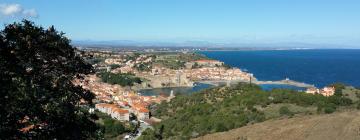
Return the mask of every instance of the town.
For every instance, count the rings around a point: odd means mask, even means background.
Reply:
[[[158,104],[164,101],[169,101],[176,96],[173,94],[162,94],[155,96],[145,96],[138,92],[141,89],[172,87],[192,87],[195,82],[216,81],[237,81],[248,82],[252,80],[256,81],[256,78],[251,73],[245,72],[238,68],[233,68],[228,66],[222,62],[217,60],[213,60],[196,53],[186,52],[160,53],[147,53],[121,52],[117,53],[106,51],[85,50],[85,53],[81,55],[91,63],[98,73],[126,74],[130,74],[141,79],[141,83],[137,83],[123,86],[116,84],[107,83],[102,80],[99,74],[87,75],[85,79],[77,79],[73,82],[91,91],[96,95],[95,108],[99,111],[108,114],[113,118],[122,121],[129,121],[130,114],[136,115],[138,119],[150,122],[158,119],[151,117],[151,112],[148,107],[152,104]],[[304,92],[311,94],[320,94],[324,96],[331,96],[335,94],[335,87],[325,87],[321,90],[314,87],[310,87]]]
[[[137,91],[141,89],[172,87],[193,87],[195,82],[208,81],[213,81],[222,80],[220,81],[235,80],[248,81],[252,78],[255,79],[251,73],[244,72],[238,68],[232,68],[217,60],[212,60],[206,57],[196,53],[180,52],[182,53],[145,53],[123,52],[117,53],[106,51],[85,50],[85,53],[81,54],[88,62],[92,64],[97,74],[88,75],[83,79],[75,79],[74,83],[94,93],[96,97],[94,101],[96,110],[107,114],[111,117],[120,121],[129,121],[129,116],[134,115],[140,120],[149,122],[160,121],[152,117],[148,106],[152,104],[158,104],[164,101],[169,101],[176,96],[172,92],[170,95],[162,94],[155,96],[145,96]],[[122,75],[129,75],[140,78],[142,82],[128,85],[121,85],[107,82],[102,80],[101,73],[106,73]]]
[[[160,123],[162,119],[152,116],[151,106],[165,102],[169,102],[176,96],[171,90],[171,93],[160,93],[156,95],[143,95],[140,91],[144,89],[179,87],[192,87],[197,83],[209,83],[211,84],[225,82],[227,86],[230,83],[246,82],[258,84],[265,83],[272,83],[287,84],[302,85],[308,89],[303,92],[310,94],[319,94],[327,97],[335,94],[335,87],[326,87],[319,89],[314,86],[287,79],[280,81],[258,81],[252,73],[245,72],[238,68],[231,67],[220,61],[211,59],[195,52],[152,52],[115,52],[95,50],[87,50],[85,49],[80,55],[95,68],[96,74],[86,75],[84,79],[76,79],[73,81],[75,85],[79,85],[95,94],[95,99],[92,101],[96,104],[90,111],[98,111],[108,115],[113,119],[126,123],[131,123],[132,119],[135,115],[136,120],[143,123],[136,132],[125,136],[125,138],[134,138],[139,137],[142,132],[149,127],[151,128],[153,124]]]

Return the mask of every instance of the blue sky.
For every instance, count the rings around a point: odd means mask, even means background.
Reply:
[[[7,23],[18,20],[22,18],[28,18],[43,26],[55,25],[57,29],[62,31],[73,40],[96,40],[100,41],[113,40],[161,41],[182,41],[197,40],[214,42],[233,43],[271,43],[290,42],[328,44],[340,44],[360,46],[360,10],[360,0],[50,0],[0,0],[0,20],[1,24]],[[19,10],[4,9],[11,5],[17,4]]]

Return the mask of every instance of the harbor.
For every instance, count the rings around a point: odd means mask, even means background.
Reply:
[[[240,82],[244,82],[251,83],[259,85],[286,85],[298,87],[305,88],[313,88],[316,86],[302,82],[300,82],[288,79],[287,77],[286,79],[277,81],[266,81],[256,80],[256,79],[251,81],[247,80],[217,80],[197,81],[200,83],[210,84],[215,86],[224,85],[232,85]]]

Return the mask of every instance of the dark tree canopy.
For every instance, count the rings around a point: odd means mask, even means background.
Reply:
[[[34,25],[31,21],[24,20],[20,23],[7,24],[0,33],[0,117],[0,139],[27,139],[31,138],[36,139],[85,139],[92,137],[97,128],[95,124],[91,119],[90,115],[79,106],[80,100],[84,100],[90,104],[94,96],[91,92],[83,89],[79,86],[74,85],[71,81],[75,78],[80,78],[85,74],[92,73],[92,67],[88,64],[76,53],[76,49],[69,44],[70,40],[65,37],[64,33],[56,31],[53,26],[47,29]]]

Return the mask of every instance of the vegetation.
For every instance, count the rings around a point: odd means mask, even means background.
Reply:
[[[117,74],[109,72],[101,72],[97,74],[102,80],[104,82],[112,84],[117,84],[123,86],[133,86],[135,82],[136,83],[140,84],[142,82],[140,78],[139,77],[135,77],[133,74],[125,73],[119,73]]]
[[[279,112],[281,115],[292,116],[293,114],[289,109],[288,107],[284,106],[282,106],[279,110]]]
[[[184,61],[174,60],[159,60],[156,62],[167,68],[173,69],[177,70],[178,69],[184,68],[185,67],[185,63]]]
[[[267,118],[264,112],[268,106],[276,104],[288,104],[308,108],[316,107],[320,113],[331,113],[339,107],[349,107],[353,104],[351,100],[342,96],[335,96],[327,97],[320,95],[314,95],[296,91],[283,89],[277,89],[270,91],[262,91],[259,86],[240,83],[238,85],[230,87],[221,87],[204,90],[204,91],[187,96],[183,95],[179,95],[170,102],[164,102],[157,106],[155,111],[151,114],[163,120],[161,123],[155,126],[156,130],[147,130],[145,134],[141,137],[148,139],[152,139],[150,137],[161,135],[161,137],[168,139],[187,139],[211,133],[226,131],[230,129],[241,127],[250,123],[254,123],[264,121],[271,118]],[[302,112],[292,111],[286,105],[278,110],[279,114],[290,116],[295,115]],[[159,131],[162,127],[163,131]]]
[[[70,40],[65,37],[64,33],[56,31],[54,27],[46,29],[35,25],[29,21],[25,20],[21,23],[15,23],[7,25],[0,33],[0,103],[0,139],[83,139],[96,138],[98,128],[91,118],[90,114],[79,106],[80,100],[84,100],[91,105],[94,94],[77,86],[72,83],[73,78],[82,78],[82,75],[92,73],[92,66],[88,64],[75,52],[76,49],[70,45]]]
[[[330,86],[335,87],[335,95],[338,96],[342,96],[342,91],[345,89],[346,85],[342,83],[333,83],[335,84],[331,84]]]
[[[115,69],[120,67],[120,65],[116,64],[112,64],[110,65],[109,65],[111,69]]]
[[[187,53],[185,54],[183,53],[179,55],[178,59],[183,61],[188,62],[198,60],[205,59],[209,59],[208,57],[202,54],[198,53]]]
[[[192,65],[192,69],[201,68],[201,66],[196,62]]]
[[[101,129],[101,134],[103,138],[107,139],[114,138],[125,133],[130,132],[131,132],[131,127],[127,127],[124,123],[111,118],[111,117],[106,114],[96,111],[96,114],[99,118],[97,122]]]
[[[174,69],[178,69],[185,68],[185,63],[188,62],[203,59],[210,59],[205,56],[201,54],[195,53],[185,53],[187,54],[181,53],[177,53],[179,54],[159,54],[159,58],[158,56],[154,64],[158,64],[163,66],[167,68]]]
[[[91,65],[100,63],[105,61],[105,59],[103,58],[89,58],[85,60],[87,63],[91,64]]]
[[[150,63],[139,63],[141,64],[136,64],[134,67],[139,71],[151,71],[152,67],[152,64]]]

